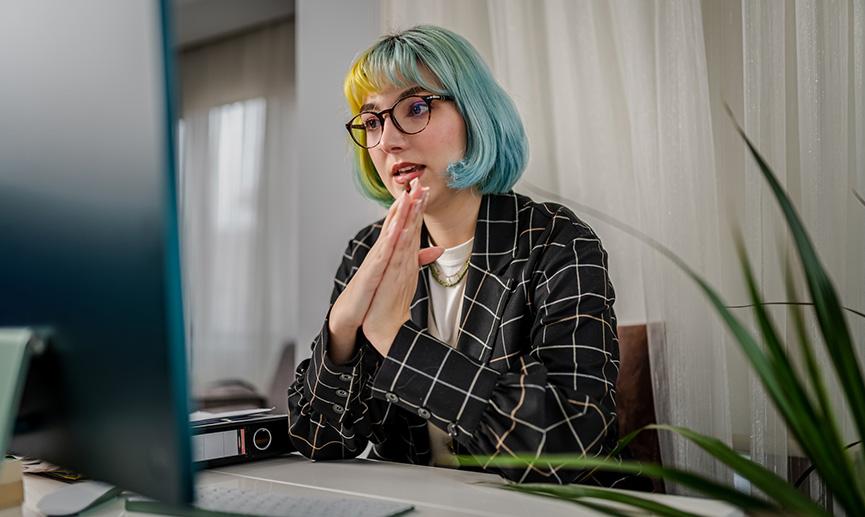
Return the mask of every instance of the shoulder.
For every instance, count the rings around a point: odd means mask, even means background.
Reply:
[[[600,239],[591,226],[577,216],[569,207],[553,202],[537,202],[526,196],[513,194],[519,216],[517,222],[519,236],[512,274],[518,274],[521,279],[530,276],[534,278],[536,287],[543,287],[540,291],[545,299],[558,288],[575,294],[593,292],[597,294],[596,298],[606,304],[612,303],[614,293],[608,272],[608,257]],[[556,288],[552,289],[549,282],[555,282]]]
[[[490,212],[499,216],[512,215],[511,220],[515,227],[517,241],[533,250],[539,245],[582,243],[600,246],[600,239],[590,225],[578,217],[570,208],[555,202],[538,202],[528,196],[513,192],[490,196]],[[495,216],[490,215],[490,220]]]

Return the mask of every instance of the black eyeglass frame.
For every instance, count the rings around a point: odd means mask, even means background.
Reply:
[[[363,111],[354,116],[345,126],[353,142],[360,147],[366,149],[370,149],[379,145],[381,141],[381,136],[377,143],[371,146],[366,146],[359,143],[352,132],[352,129],[365,129],[363,125],[353,125],[352,122],[360,116],[364,114],[374,115],[379,121],[383,130],[385,121],[384,114],[388,115],[395,128],[399,130],[402,134],[411,135],[418,134],[427,128],[431,119],[432,105],[432,101],[436,100],[447,101],[454,101],[452,96],[431,94],[429,95],[409,95],[398,100],[389,108],[378,112],[370,111]],[[421,98],[425,103],[430,111],[430,115],[425,126],[417,131],[411,132],[404,130],[393,116],[393,111],[396,105],[410,98]]]

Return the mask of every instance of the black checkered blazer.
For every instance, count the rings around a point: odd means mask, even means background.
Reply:
[[[356,458],[371,440],[375,457],[414,464],[429,464],[431,457],[427,421],[451,434],[456,454],[492,456],[513,454],[582,453],[591,456],[606,453],[616,444],[617,430],[614,398],[619,359],[613,289],[608,274],[606,253],[593,230],[562,205],[541,203],[511,192],[503,195],[482,196],[462,309],[457,349],[431,336],[427,330],[428,276],[422,267],[409,321],[399,330],[388,356],[383,359],[359,331],[355,358],[341,367],[329,361],[327,320],[312,345],[312,357],[299,364],[295,381],[288,391],[289,435],[297,450],[310,459]],[[383,220],[365,228],[350,241],[337,272],[331,303],[338,297],[380,234]],[[538,464],[522,469],[495,470],[511,480],[568,483],[577,480],[580,473]],[[611,485],[605,477],[582,480]],[[421,246],[429,246],[424,227]]]

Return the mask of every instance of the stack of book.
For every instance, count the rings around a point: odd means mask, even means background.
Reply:
[[[18,460],[6,459],[0,461],[0,517],[12,516],[21,514],[21,509],[24,499],[24,494],[21,463]]]

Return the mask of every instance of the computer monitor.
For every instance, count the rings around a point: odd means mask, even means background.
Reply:
[[[57,369],[45,381],[57,386],[48,393],[58,407],[48,415],[19,422],[11,449],[62,465],[94,478],[170,503],[185,503],[193,500],[193,486],[176,209],[172,93],[172,55],[168,26],[169,9],[165,0],[55,0],[0,0],[0,327],[47,328]]]

